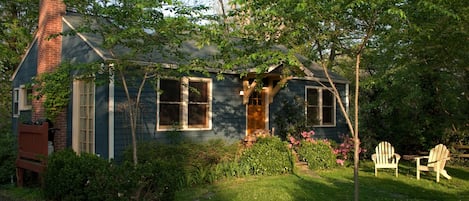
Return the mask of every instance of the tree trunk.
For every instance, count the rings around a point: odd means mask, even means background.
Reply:
[[[360,63],[361,53],[358,53],[356,57],[356,67],[355,71],[356,77],[355,76],[356,81],[355,90],[355,99],[354,103],[355,111],[355,115],[354,119],[355,119],[353,140],[354,142],[354,195],[355,201],[359,201],[359,181],[358,177],[359,167],[359,155],[360,147],[359,132],[358,128],[359,126],[358,122],[359,106],[359,79],[360,75],[359,70]]]
[[[127,99],[128,102],[129,116],[131,126],[132,144],[132,153],[134,166],[138,164],[137,152],[136,133],[136,117],[135,113],[138,108],[138,103],[136,107],[134,105],[129,92],[125,76],[122,71],[119,71],[123,86]]]

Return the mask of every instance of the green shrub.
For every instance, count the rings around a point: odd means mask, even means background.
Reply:
[[[183,168],[173,161],[157,160],[147,161],[136,166],[129,162],[125,162],[119,165],[111,163],[94,155],[83,153],[79,156],[75,154],[72,150],[65,150],[52,154],[48,161],[48,167],[45,174],[44,181],[44,193],[45,197],[51,200],[97,200],[95,201],[110,200],[172,200],[174,197],[174,193],[183,185],[184,173]]]
[[[100,171],[106,169],[108,165],[107,161],[94,155],[83,153],[79,156],[72,150],[68,149],[62,151],[56,152],[50,156],[44,178],[44,194],[46,198],[54,200],[88,200],[87,185],[95,178]]]
[[[174,200],[175,192],[180,189],[183,185],[184,181],[184,171],[182,167],[177,164],[170,162],[162,160],[155,160],[155,161],[143,163],[138,165],[136,169],[136,174],[139,178],[137,186],[136,197],[140,200]]]
[[[238,148],[236,144],[227,144],[222,140],[212,140],[206,143],[190,143],[168,144],[163,144],[155,142],[146,142],[138,144],[138,159],[140,164],[149,163],[154,163],[154,161],[162,161],[175,166],[174,171],[181,171],[173,173],[179,177],[171,177],[167,179],[176,180],[179,186],[177,187],[184,187],[199,184],[204,184],[211,183],[218,179],[223,177],[224,173],[218,172],[223,168],[217,167],[226,162],[229,163],[235,160]],[[124,161],[131,161],[131,150],[129,149],[124,152]],[[169,183],[173,181],[167,181],[164,183]]]
[[[327,141],[319,140],[302,140],[297,150],[298,155],[300,160],[307,162],[310,169],[326,169],[331,168],[336,166],[336,156],[333,151],[330,145]]]
[[[87,196],[87,200],[106,201],[120,201],[131,200],[135,195],[139,178],[132,163],[126,163],[119,165],[109,163],[109,165],[104,168],[96,170],[95,177],[91,179],[87,184],[85,189]]]
[[[281,141],[279,137],[267,137],[263,138],[258,138],[257,142],[251,147],[245,150],[242,154],[240,158],[240,167],[249,167],[251,174],[258,175],[273,175],[287,173],[291,172],[293,167],[293,158],[291,153],[287,146],[286,142]]]
[[[15,165],[16,151],[14,146],[15,142],[13,135],[6,133],[8,134],[0,134],[0,184],[4,184],[10,182],[11,180],[11,176],[15,175]]]

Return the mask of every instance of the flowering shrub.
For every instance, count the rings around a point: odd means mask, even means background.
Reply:
[[[320,139],[322,140],[314,139],[313,137],[315,133],[314,131],[305,132],[305,131],[299,134],[304,139],[296,139],[292,136],[289,136],[290,144],[290,148],[293,148],[298,154],[299,160],[307,162],[310,169],[326,169],[335,166],[336,160],[335,162],[336,157],[330,143],[327,139]]]
[[[301,141],[302,140],[309,142],[313,142],[317,141],[312,137],[315,135],[315,132],[312,130],[308,132],[304,131],[300,133],[300,135],[303,139],[297,139],[293,136],[290,135],[289,138],[290,141],[289,148],[295,148],[299,146]],[[325,140],[327,140],[326,138]]]
[[[275,175],[289,173],[293,170],[293,161],[291,153],[287,147],[286,142],[277,137],[260,137],[257,141],[253,146],[245,150],[240,157],[239,161],[241,167],[250,167],[250,174],[255,175]]]
[[[334,148],[334,152],[337,156],[336,163],[341,165],[342,166],[346,165],[347,161],[351,159],[353,159],[354,149],[354,142],[352,137],[349,137],[345,135],[341,135],[340,137],[343,141],[335,150]],[[366,149],[360,148],[359,151],[359,153],[365,153],[366,151]]]

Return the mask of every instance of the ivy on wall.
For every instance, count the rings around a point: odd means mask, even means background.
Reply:
[[[98,70],[98,68],[102,68],[102,64],[91,63],[87,64],[72,64],[68,62],[63,62],[54,72],[43,73],[38,76],[33,78],[31,87],[36,91],[34,98],[39,99],[43,98],[43,106],[45,109],[46,118],[54,121],[61,112],[68,106],[72,90],[72,83],[74,79],[84,80],[88,79],[93,80],[95,79],[95,72],[103,72]]]

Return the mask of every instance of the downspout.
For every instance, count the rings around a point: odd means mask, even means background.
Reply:
[[[348,82],[345,86],[345,107],[347,115],[349,114],[349,103],[350,105],[349,98],[349,85]]]
[[[108,139],[109,157],[108,155],[109,160],[113,159],[114,157],[114,134],[115,136],[114,129],[114,108],[115,104],[114,99],[114,92],[115,88],[114,79],[113,64],[109,64],[109,71],[110,75],[109,86],[109,91],[108,98],[109,96],[108,107]]]

